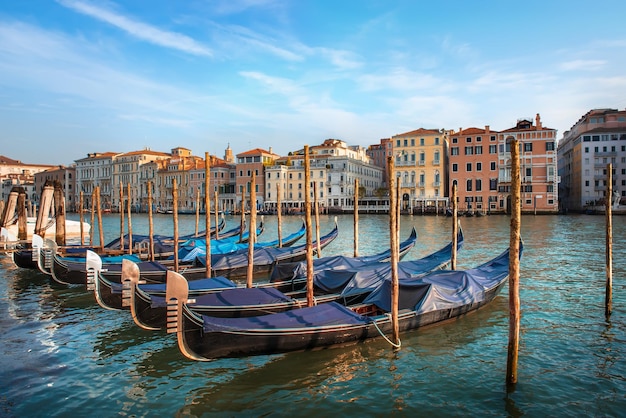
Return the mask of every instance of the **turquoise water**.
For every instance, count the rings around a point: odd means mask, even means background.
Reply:
[[[605,283],[605,216],[570,215],[566,216],[525,216],[521,219],[525,250],[521,265],[520,290],[522,309],[519,361],[519,382],[514,392],[507,394],[505,381],[508,335],[508,288],[487,308],[451,323],[403,334],[401,351],[395,352],[383,339],[356,346],[312,352],[222,360],[204,363],[187,360],[179,352],[173,335],[140,330],[127,312],[103,310],[84,289],[58,286],[39,273],[14,267],[6,257],[0,257],[0,386],[0,416],[104,416],[328,416],[335,414],[354,416],[624,416],[626,409],[626,284],[626,217],[614,217],[613,314],[607,322],[604,313]],[[462,218],[466,244],[457,256],[459,269],[484,262],[508,246],[509,218],[503,215],[478,218]],[[401,220],[401,240],[407,237],[413,225],[418,231],[418,244],[406,258],[418,258],[445,244],[451,237],[451,219],[443,217],[404,216]],[[359,254],[375,253],[388,246],[388,217],[360,215]],[[353,254],[353,217],[339,216],[340,236],[323,254]],[[114,214],[104,218],[106,240],[119,236],[119,218]],[[266,229],[259,241],[276,239],[276,217],[265,217]],[[172,234],[172,219],[164,215],[155,219],[156,232]],[[284,218],[283,235],[298,229],[302,221],[299,217]],[[133,233],[147,233],[147,217],[133,216]],[[181,234],[194,231],[195,216],[180,216]],[[322,235],[331,228],[334,217],[322,216],[320,223]],[[238,218],[228,218],[228,228],[237,224]]]

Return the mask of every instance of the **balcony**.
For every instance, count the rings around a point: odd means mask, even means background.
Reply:
[[[416,165],[415,161],[398,161],[400,162],[396,162],[396,167],[413,167]]]
[[[425,161],[423,160],[419,160],[418,163],[419,166],[425,166]]]
[[[436,159],[438,160],[433,160],[432,162],[433,166],[439,166],[440,164],[440,160]]]

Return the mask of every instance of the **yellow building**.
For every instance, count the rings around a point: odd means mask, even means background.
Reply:
[[[446,159],[448,142],[448,132],[444,130],[421,128],[410,132],[396,135],[391,138],[395,160],[395,176],[400,185],[400,202],[402,210],[417,213],[445,211],[448,199],[445,195],[447,179]]]

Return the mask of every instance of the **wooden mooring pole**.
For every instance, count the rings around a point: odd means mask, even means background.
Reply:
[[[96,188],[92,191],[91,196],[90,218],[90,225],[89,242],[89,246],[93,246],[94,230],[96,229],[94,228],[95,222],[95,206],[97,199],[96,192],[97,188]]]
[[[359,239],[359,225],[358,202],[358,194],[359,182],[357,177],[354,181],[354,239],[354,257],[358,257]]]
[[[309,145],[305,145],[304,148],[305,193],[305,215],[306,237],[306,252],[307,274],[307,284],[306,288],[307,300],[307,306],[311,307],[314,305],[313,266],[312,232],[311,217],[310,192],[311,194],[310,177]]]
[[[398,212],[397,208],[398,202],[395,184],[396,180],[394,172],[394,156],[387,156],[387,166],[389,186],[389,196],[390,200],[389,215],[390,242],[391,258],[391,271],[392,277],[391,300],[392,340],[395,348],[399,348],[400,344],[398,309],[399,297],[398,254],[398,235],[397,231],[398,225],[397,220]]]
[[[179,258],[178,254],[179,246],[179,236],[178,213],[178,191],[177,182],[176,178],[172,178],[172,189],[173,211],[173,221],[174,231],[173,235],[174,247],[174,271],[177,272],[179,271]]]
[[[101,194],[101,190],[100,186],[96,186],[96,210],[98,226],[99,236],[99,242],[100,250],[103,251],[105,243],[104,242],[104,235],[102,217]]]
[[[509,337],[507,361],[507,371],[506,380],[507,388],[510,392],[514,389],[518,379],[518,359],[520,324],[519,270],[520,229],[521,229],[521,204],[520,190],[521,182],[520,175],[519,142],[513,139],[510,144],[511,156],[511,209],[510,232],[509,285]]]
[[[152,181],[148,181],[147,188],[148,186],[148,210],[149,232],[149,253],[150,261],[155,261],[154,248],[154,233],[153,214],[152,205],[153,207],[152,186]]]
[[[458,223],[457,200],[457,185],[456,181],[453,183],[451,200],[452,202],[452,241],[451,258],[451,262],[450,266],[451,270],[456,270],[457,264],[457,249],[458,241],[457,243],[458,233]]]
[[[250,195],[250,223],[249,228],[248,251],[247,281],[247,287],[249,288],[253,287],[254,266],[254,247],[256,240],[256,176],[253,170],[251,174]]]
[[[128,183],[127,184],[127,217],[128,233],[129,239],[128,248],[129,254],[132,254],[133,248],[132,222],[131,213],[131,208],[132,210],[131,204],[132,200],[131,199],[131,186],[130,182]]]
[[[216,226],[216,228],[214,236],[215,240],[218,240],[219,238],[219,207],[218,191],[216,189],[214,192],[213,207],[214,205],[214,222]]]
[[[210,197],[209,193],[210,189],[210,156],[208,152],[205,152],[205,177],[204,190],[205,222],[205,274],[207,278],[211,277],[212,264],[211,263],[211,238],[210,227],[211,223],[210,212]],[[217,230],[217,218],[216,220],[216,232]]]
[[[119,207],[118,205],[120,216],[120,248],[123,252],[125,248],[124,237],[124,199],[123,184],[121,180],[120,179],[119,198]]]
[[[313,189],[315,214],[315,224],[316,224],[315,228],[316,234],[315,232],[316,241],[315,239],[316,245],[316,252],[317,258],[321,258],[321,253],[320,230],[319,206],[318,198],[317,189],[317,182],[313,181]]]
[[[80,245],[83,246],[84,244],[84,212],[83,214],[84,198],[83,191],[80,191],[79,196],[79,218],[80,226],[79,224],[80,230]],[[93,226],[93,223],[89,225]]]
[[[277,201],[277,221],[278,247],[282,249],[282,218],[281,187],[281,183],[282,179],[279,179],[276,185]]]
[[[607,320],[610,318],[612,311],[612,280],[613,266],[612,243],[613,234],[612,231],[612,212],[613,184],[612,165],[610,162],[607,166],[607,185],[606,208],[606,278],[605,310],[605,316]]]

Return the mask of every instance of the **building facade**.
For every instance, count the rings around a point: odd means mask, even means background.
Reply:
[[[586,113],[573,125],[571,129],[565,132],[558,146],[558,170],[561,181],[559,189],[561,210],[584,211],[600,206],[604,206],[608,188],[607,177],[608,164],[612,164],[613,195],[609,198],[618,205],[622,202],[626,205],[626,110],[608,109],[593,109]]]
[[[251,185],[252,173],[255,173],[255,188],[256,206],[258,210],[263,207],[266,194],[265,185],[265,169],[274,165],[274,163],[280,156],[273,153],[271,147],[269,151],[257,148],[236,155],[236,184],[237,202],[239,207],[245,210],[249,209],[249,198],[251,194]],[[244,200],[242,207],[242,195]]]
[[[543,126],[538,113],[535,118],[534,125],[532,118],[523,118],[518,120],[516,126],[498,133],[498,208],[510,213],[511,171],[510,141],[515,140],[519,141],[521,189],[521,207],[522,213],[558,213],[558,190],[559,178],[557,170],[556,137],[557,131]]]
[[[449,132],[443,129],[427,129],[421,128],[416,130],[396,135],[391,138],[395,160],[394,173],[400,185],[400,192],[399,201],[402,211],[413,213],[419,213],[444,211],[448,205],[447,190],[447,153]]]
[[[473,127],[450,133],[449,164],[450,171],[449,178],[450,178],[448,196],[453,196],[452,189],[455,184],[457,185],[457,207],[459,211],[469,214],[481,214],[499,212],[503,212],[504,208],[498,206],[498,154],[497,131],[492,131],[488,125],[484,129]]]

